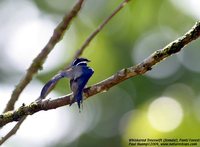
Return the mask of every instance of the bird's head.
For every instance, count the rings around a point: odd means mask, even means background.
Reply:
[[[87,62],[89,62],[91,61],[85,58],[78,58],[74,60],[72,64],[72,66],[86,65],[87,67]]]

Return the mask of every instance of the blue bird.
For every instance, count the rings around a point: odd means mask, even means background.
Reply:
[[[74,98],[71,100],[70,105],[76,101],[78,105],[78,106],[80,110],[80,106],[83,100],[83,90],[88,81],[93,74],[94,73],[93,69],[88,66],[86,63],[91,61],[85,58],[78,58],[74,60],[70,67],[66,70],[61,72],[53,77],[50,81],[45,84],[41,91],[40,97],[36,101],[44,99],[49,92],[55,85],[60,79],[65,77],[70,79],[70,87],[73,93]]]

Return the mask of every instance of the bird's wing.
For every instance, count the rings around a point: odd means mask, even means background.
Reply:
[[[54,87],[58,81],[62,78],[63,78],[63,77],[60,73],[56,75],[49,81],[44,85],[41,91],[40,97],[38,98],[43,99],[47,96],[47,95]]]
[[[83,67],[81,66],[75,66],[73,67],[72,67],[70,72],[68,72],[68,77],[71,79],[75,80],[82,76],[84,73]]]
[[[74,66],[70,68],[64,71],[63,71],[56,75],[49,81],[45,84],[41,91],[40,96],[38,99],[38,100],[43,99],[47,96],[49,92],[53,89],[56,84],[60,79],[65,77],[70,79],[71,80],[75,80],[81,77],[83,74],[85,70],[83,72],[83,68],[80,66]]]

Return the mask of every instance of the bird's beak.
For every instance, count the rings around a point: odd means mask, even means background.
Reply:
[[[91,62],[92,61],[87,59],[87,62]]]

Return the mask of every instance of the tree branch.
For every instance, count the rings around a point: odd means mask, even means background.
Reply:
[[[180,51],[186,45],[200,36],[200,21],[194,25],[192,29],[188,31],[185,35],[172,42],[166,46],[162,49],[155,51],[155,52],[140,63],[138,65],[127,68],[125,68],[119,71],[115,74],[108,78],[92,86],[85,89],[84,88],[84,93],[85,99],[86,99],[98,93],[102,92],[107,91],[112,87],[134,76],[143,74],[150,70],[156,64],[160,62],[164,59]],[[46,111],[51,109],[55,109],[62,106],[68,105],[70,102],[70,97],[72,97],[72,94],[71,94],[64,96],[56,98],[58,99],[52,100],[48,99],[38,103],[34,102],[29,105],[23,105],[15,111],[11,111],[4,113],[0,116],[0,127],[1,127],[13,121],[17,121],[27,115],[31,115],[39,111],[44,110]]]
[[[74,59],[78,57],[82,54],[84,50],[95,37],[104,27],[120,10],[131,0],[125,0],[110,14],[112,15],[110,15],[99,25],[95,31],[91,33],[87,39],[85,40],[83,44],[80,48],[76,53],[74,57]]]
[[[24,89],[32,79],[32,78],[38,71],[38,70],[42,69],[42,66],[48,55],[53,49],[56,44],[61,40],[67,28],[69,27],[70,23],[75,16],[77,15],[80,10],[84,0],[78,0],[78,1],[69,13],[65,15],[63,19],[57,27],[56,27],[52,36],[46,45],[40,53],[33,61],[31,65],[28,69],[25,76],[23,77],[15,88],[7,105],[4,111],[4,112],[9,111],[14,109],[15,102],[18,100],[19,96]]]
[[[20,127],[23,122],[26,118],[28,116],[25,116],[20,119],[22,120],[19,120],[15,126],[3,137],[2,137],[0,141],[0,145],[1,145],[9,138],[17,132],[17,131]]]

